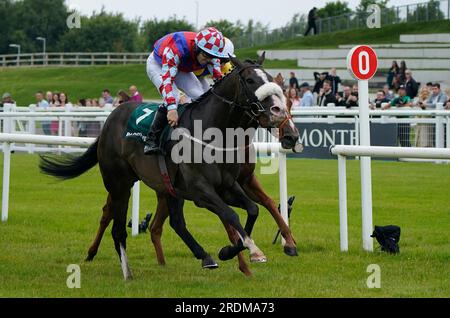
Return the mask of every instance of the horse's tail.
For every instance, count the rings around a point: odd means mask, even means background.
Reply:
[[[76,178],[95,166],[98,162],[97,151],[98,143],[98,139],[89,147],[85,153],[80,156],[75,156],[69,155],[62,157],[57,158],[55,157],[40,156],[41,161],[40,162],[39,167],[42,173],[56,177],[64,180]]]

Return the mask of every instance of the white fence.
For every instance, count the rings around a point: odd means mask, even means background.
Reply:
[[[438,148],[413,148],[391,147],[361,146],[352,146],[338,145],[331,148],[331,153],[338,156],[339,199],[340,241],[341,251],[348,251],[348,234],[347,211],[347,193],[346,170],[346,158],[350,156],[395,158],[410,158],[433,159],[450,159],[450,149]],[[370,198],[370,207],[362,210],[362,235],[363,246],[366,251],[373,251],[373,242],[370,236],[372,229],[372,201]],[[371,196],[372,191],[371,186],[371,182],[367,183],[362,182],[361,189],[361,193],[366,192]],[[368,173],[370,174],[370,168]]]
[[[105,121],[113,109],[111,105],[103,108],[95,107],[71,107],[43,110],[31,105],[27,107],[18,107],[8,104],[4,106],[4,111],[0,112],[1,132],[6,133],[16,133],[46,135],[52,134],[63,137],[97,137]],[[439,104],[439,109],[423,110],[419,108],[408,109],[370,110],[370,123],[393,124],[406,124],[411,126],[411,134],[419,134],[418,128],[425,128],[427,144],[416,142],[416,147],[430,147],[443,148],[445,144],[450,148],[450,111],[441,109],[443,104]],[[356,132],[356,145],[359,145],[359,109],[347,109],[343,107],[311,107],[292,111],[294,122],[301,124],[306,123],[341,123],[354,124]],[[81,151],[80,147],[56,146],[49,147],[44,145],[37,147],[32,144],[25,144],[21,143],[12,146],[14,151],[24,151],[30,153],[47,151],[54,152],[74,152]],[[277,142],[277,139],[265,130],[258,130],[254,142]],[[43,125],[55,124],[51,132],[44,132]],[[413,135],[407,137],[414,139]],[[85,127],[82,131],[81,127]]]

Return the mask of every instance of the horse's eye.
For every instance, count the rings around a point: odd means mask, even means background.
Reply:
[[[248,84],[253,84],[256,82],[251,78],[247,78],[246,81]]]

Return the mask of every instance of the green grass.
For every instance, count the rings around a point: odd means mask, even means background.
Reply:
[[[160,99],[160,96],[153,84],[151,83],[146,74],[145,65],[122,65],[120,66],[100,66],[70,67],[60,68],[56,67],[46,68],[20,68],[0,69],[0,93],[9,92],[13,95],[14,100],[20,105],[23,106],[35,103],[35,93],[38,91],[57,91],[66,93],[72,103],[77,103],[80,98],[99,98],[103,90],[108,87],[113,96],[121,89],[127,91],[131,85],[135,84],[146,99]],[[265,68],[296,68],[296,60],[274,61],[267,60],[265,64]]]
[[[256,51],[261,49],[272,50],[305,49],[336,48],[340,45],[349,44],[374,44],[399,43],[400,34],[418,34],[441,33],[450,33],[450,20],[443,20],[441,21],[410,23],[404,23],[386,26],[378,29],[370,29],[366,28],[320,34],[316,36],[301,37],[294,39],[257,47],[237,50],[237,56],[242,57],[255,59],[257,55]]]
[[[361,228],[359,162],[351,160],[348,165],[349,223],[350,252],[339,253],[337,162],[318,160],[288,160],[289,194],[297,196],[291,222],[291,226],[299,247],[300,257],[291,258],[284,255],[281,246],[270,244],[276,232],[275,224],[266,211],[262,209],[252,237],[268,257],[268,264],[250,264],[254,276],[245,278],[237,269],[237,261],[220,262],[217,271],[202,270],[199,261],[195,259],[167,223],[163,238],[167,264],[164,268],[157,265],[154,251],[148,235],[128,239],[128,256],[135,279],[130,282],[124,282],[108,228],[97,258],[91,263],[82,262],[95,233],[106,196],[97,168],[77,179],[61,183],[40,174],[37,167],[39,157],[32,155],[13,154],[12,161],[10,208],[9,222],[0,224],[0,297],[450,297],[450,200],[448,194],[450,166],[421,163],[373,162],[374,225],[396,224],[402,227],[401,255],[393,256],[381,252],[367,253],[361,250]],[[226,234],[217,217],[188,203],[185,210],[188,225],[193,234],[206,249],[215,256],[221,247],[228,244]],[[66,284],[68,264],[81,264],[81,289],[67,289]],[[368,276],[366,269],[369,264],[378,264],[381,268],[381,289],[368,289],[365,282]],[[277,175],[262,175],[261,180],[268,193],[278,200]],[[142,187],[141,211],[154,211],[155,199],[150,190]],[[246,217],[241,211],[241,221]]]

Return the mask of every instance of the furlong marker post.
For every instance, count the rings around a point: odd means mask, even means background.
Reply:
[[[369,110],[369,97],[368,80],[374,76],[377,70],[378,64],[377,56],[374,50],[368,46],[362,45],[353,48],[349,53],[347,57],[347,67],[353,77],[358,80],[359,110],[359,137],[360,145],[365,146],[370,146],[370,133]],[[362,157],[360,161],[361,169],[361,193],[362,215],[362,238],[364,251],[373,251],[373,241],[371,237],[372,225],[372,204],[371,157]]]

